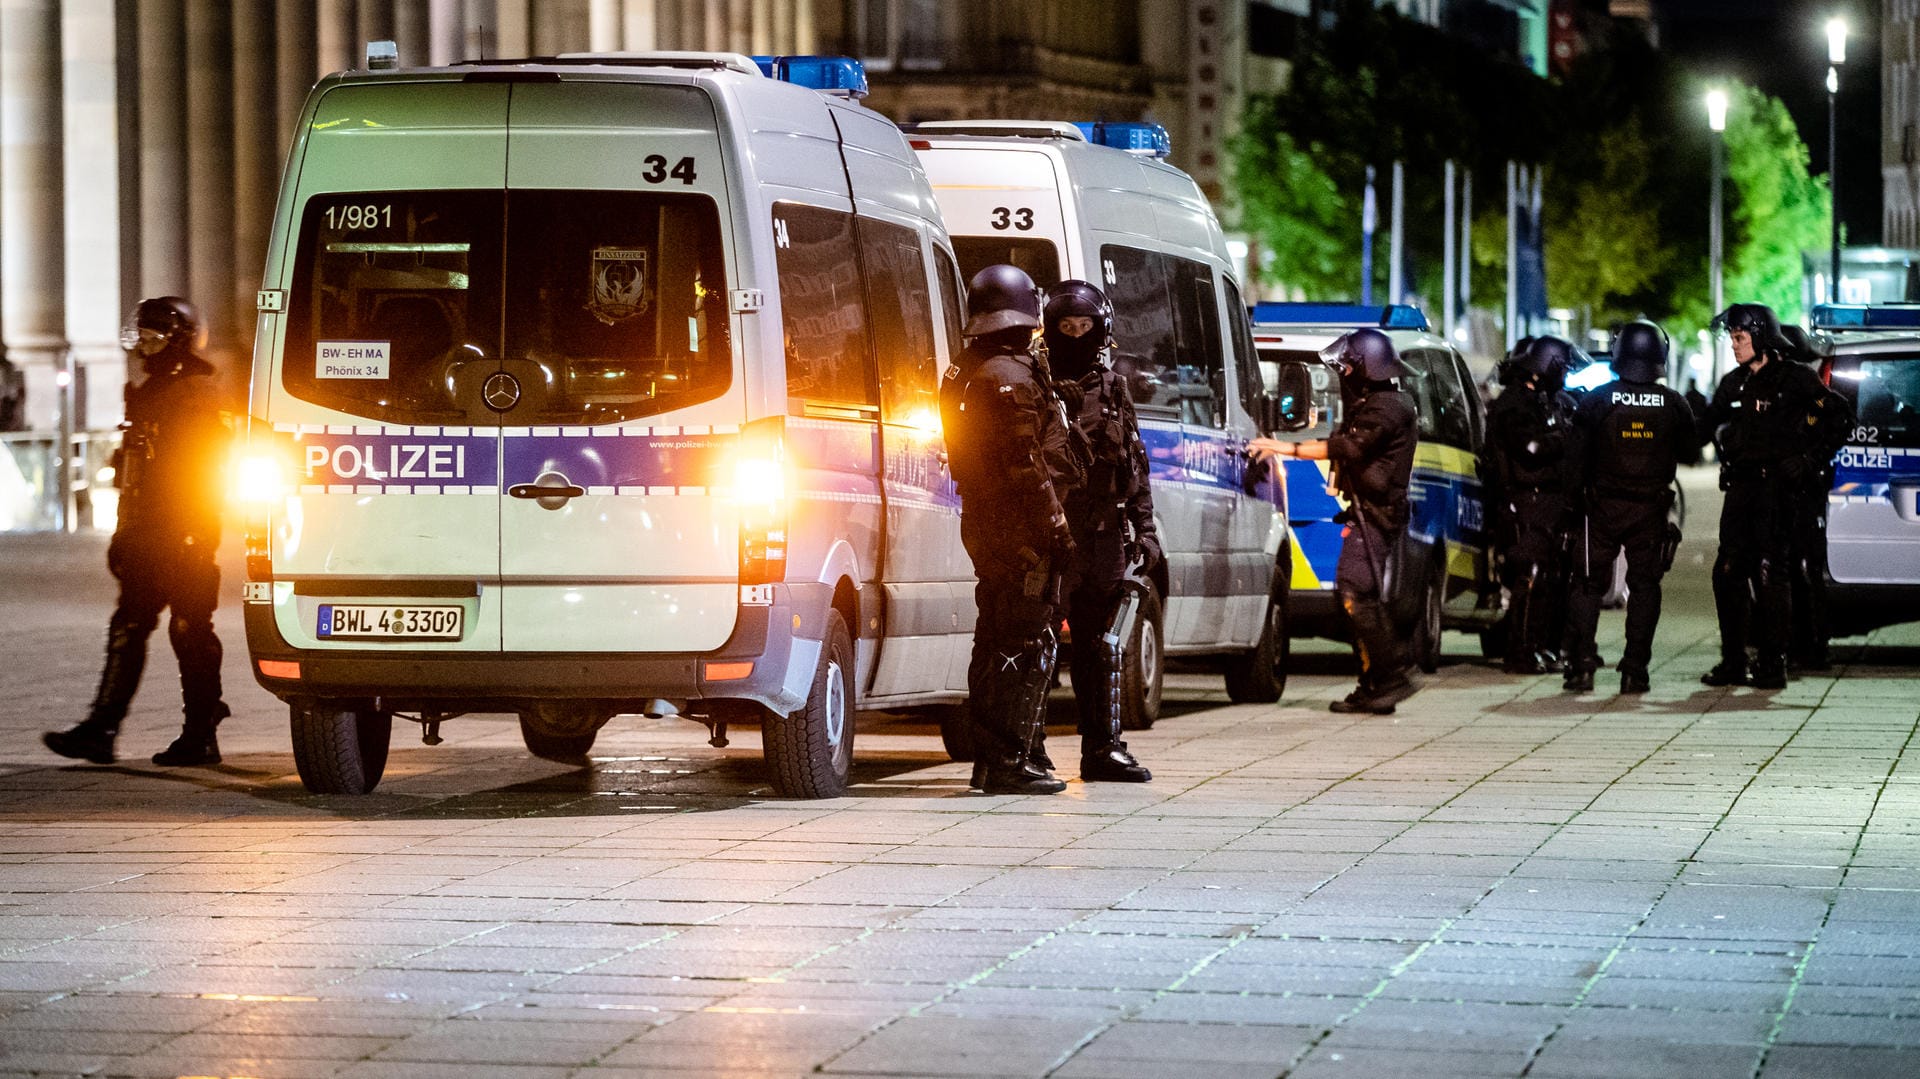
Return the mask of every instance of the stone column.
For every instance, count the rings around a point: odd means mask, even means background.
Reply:
[[[730,48],[727,22],[728,7],[735,0],[709,0],[704,6],[701,49],[713,51],[722,51]]]
[[[354,39],[358,31],[357,12],[354,0],[317,0],[317,67],[316,76],[321,77],[338,71],[351,70],[358,65],[357,47]]]
[[[736,53],[750,53],[752,49],[752,12],[753,0],[726,0],[725,20],[726,26],[725,49]]]
[[[239,347],[245,343],[238,333],[233,300],[235,227],[231,10],[224,5],[193,4],[186,23],[186,114],[189,299],[200,308],[209,332],[207,358],[215,364],[224,389],[236,396],[244,385],[245,364],[238,361]]]
[[[463,7],[460,0],[429,0],[429,62],[436,66],[449,65],[465,58],[465,32]]]
[[[233,154],[232,220],[233,224],[231,303],[237,370],[249,371],[257,319],[254,305],[255,291],[261,287],[282,158],[278,151],[277,96],[275,69],[263,61],[276,55],[275,8],[264,3],[239,3],[232,7],[232,82],[231,135]]]
[[[772,30],[772,10],[774,6],[774,0],[751,0],[750,34],[749,41],[751,55],[766,55],[775,53]]]
[[[814,0],[794,0],[795,8],[792,53],[796,55],[807,55],[817,52],[814,14],[812,6]]]
[[[396,43],[399,63],[404,67],[428,66],[431,62],[430,21],[428,0],[393,0],[393,39]]]
[[[590,0],[541,0],[531,10],[532,23],[531,48],[534,55],[556,55],[564,53],[585,51],[589,48]]]
[[[528,0],[496,0],[494,15],[495,24],[494,39],[497,57],[516,58],[529,56],[532,52],[532,28]]]
[[[462,23],[465,46],[463,50],[465,59],[487,59],[496,58],[500,55],[497,46],[498,17],[494,0],[462,0]]]
[[[83,429],[111,429],[120,419],[120,387],[126,379],[125,358],[118,345],[118,331],[124,315],[118,288],[121,279],[119,102],[115,39],[116,0],[65,0],[61,18],[61,118],[64,147],[64,277],[87,285],[66,297],[64,335],[72,345],[76,369],[85,371],[86,398],[75,422]]]
[[[773,0],[770,22],[770,51],[776,55],[793,54],[793,32],[795,0]]]
[[[316,41],[317,13],[315,0],[276,0],[275,10],[277,155],[284,166],[298,133],[297,127],[301,110],[308,92],[314,84],[317,62]]]
[[[590,0],[589,10],[588,47],[593,52],[618,52],[622,46],[621,6],[619,0]]]
[[[139,40],[140,194],[140,296],[184,294],[189,290],[187,252],[187,193],[185,87],[180,65],[185,53],[185,19],[182,0],[139,0],[138,17],[143,30]]]
[[[622,48],[628,51],[650,51],[658,49],[656,0],[621,0],[622,20]]]

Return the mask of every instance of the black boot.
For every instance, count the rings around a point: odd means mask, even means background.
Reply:
[[[232,713],[224,703],[216,702],[210,712],[189,716],[179,737],[164,750],[151,756],[152,763],[163,766],[181,767],[218,764],[222,760],[215,731],[220,722]]]
[[[1705,685],[1718,687],[1737,686],[1747,684],[1747,671],[1745,663],[1728,660],[1724,660],[1701,676],[1700,681]]]
[[[1650,691],[1650,679],[1648,671],[1622,668],[1620,672],[1620,693],[1624,695],[1633,694],[1642,694]]]
[[[43,733],[42,740],[46,747],[60,756],[88,761],[97,764],[111,764],[115,762],[114,743],[118,732],[113,728],[95,724],[89,719],[66,731],[51,731]]]
[[[1593,670],[1582,669],[1569,669],[1563,678],[1563,690],[1568,692],[1581,693],[1591,692],[1594,688],[1595,679]]]
[[[113,746],[119,726],[138,687],[144,666],[147,636],[152,627],[142,627],[118,613],[109,623],[102,674],[87,719],[69,730],[43,733],[42,739],[47,748],[62,756],[102,764],[112,764],[116,759]]]
[[[1787,688],[1786,666],[1784,657],[1763,655],[1755,660],[1747,679],[1747,684],[1755,689],[1776,690]]]
[[[979,770],[978,788],[985,793],[1034,795],[1059,793],[1067,786],[1048,771],[1035,766],[1030,756],[1044,722],[1044,713],[1051,674],[1045,642],[1035,641],[1022,650],[1016,666],[994,672],[989,679],[991,716],[975,715],[991,738],[981,745],[985,767]]]
[[[1124,656],[1098,645],[1104,654],[1089,657],[1092,661],[1075,662],[1076,673],[1085,679],[1084,685],[1077,679],[1075,685],[1082,743],[1080,775],[1083,782],[1118,782],[1141,783],[1151,780],[1151,773],[1131,755],[1121,737],[1121,717],[1124,687]]]
[[[1354,695],[1330,705],[1330,711],[1345,714],[1354,713],[1384,715],[1393,714],[1398,703],[1415,693],[1418,687],[1411,679],[1404,648],[1384,609],[1377,600],[1343,593],[1341,600],[1351,624],[1361,665],[1359,688]]]

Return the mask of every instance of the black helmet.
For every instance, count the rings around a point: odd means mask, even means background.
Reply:
[[[206,332],[204,323],[196,308],[186,300],[176,296],[162,296],[142,300],[130,315],[121,332],[121,343],[125,350],[147,356],[159,353],[177,345],[192,350],[204,347]]]
[[[1400,361],[1391,339],[1379,329],[1363,328],[1343,334],[1319,352],[1320,358],[1335,369],[1344,379],[1357,375],[1366,382],[1383,382],[1415,373]]]
[[[1055,373],[1070,378],[1079,378],[1095,365],[1102,350],[1107,346],[1112,332],[1113,310],[1111,303],[1100,289],[1088,282],[1069,279],[1047,289],[1043,315],[1043,334]],[[1072,316],[1090,319],[1092,324],[1086,334],[1071,335],[1059,329],[1061,321]]]
[[[1014,266],[999,263],[983,268],[974,275],[968,286],[967,319],[963,332],[966,336],[977,337],[1016,327],[1031,329],[1040,327],[1041,301],[1039,291],[1028,274]]]
[[[1811,334],[1796,323],[1781,326],[1781,334],[1788,347],[1787,358],[1811,365],[1817,365],[1834,354],[1833,340],[1825,334]]]
[[[1544,334],[1533,339],[1526,348],[1513,362],[1517,373],[1534,379],[1538,387],[1549,392],[1556,392],[1563,388],[1567,374],[1585,367],[1591,362],[1591,358],[1566,338]]]
[[[1611,346],[1613,371],[1618,379],[1635,383],[1654,383],[1666,373],[1670,349],[1670,339],[1660,326],[1650,320],[1636,320],[1624,324],[1615,331]]]
[[[1526,353],[1535,339],[1531,336],[1522,336],[1496,366],[1495,374],[1498,384],[1504,387],[1515,381],[1522,373],[1518,362]]]
[[[1778,318],[1770,307],[1755,303],[1735,303],[1713,318],[1710,327],[1716,331],[1742,331],[1748,333],[1753,343],[1756,355],[1766,352],[1784,354],[1790,347],[1783,335]]]

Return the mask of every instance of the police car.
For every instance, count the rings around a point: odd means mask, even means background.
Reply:
[[[929,177],[964,275],[999,262],[1021,267],[1043,288],[1066,278],[1092,281],[1105,291],[1115,307],[1116,367],[1128,375],[1151,467],[1150,481],[1167,567],[1154,575],[1129,649],[1124,722],[1134,728],[1150,725],[1158,714],[1164,656],[1214,657],[1224,665],[1228,694],[1236,701],[1275,701],[1285,685],[1288,543],[1283,487],[1248,474],[1244,445],[1261,430],[1256,418],[1277,406],[1260,377],[1246,311],[1217,218],[1191,177],[1164,162],[1171,145],[1159,124],[978,120],[918,124],[906,129]]]
[[[1437,669],[1445,627],[1482,632],[1484,647],[1493,647],[1491,636],[1504,613],[1504,598],[1486,546],[1477,458],[1484,436],[1484,407],[1466,361],[1443,338],[1431,332],[1425,316],[1413,307],[1261,302],[1252,311],[1262,377],[1277,394],[1311,394],[1313,426],[1274,436],[1296,441],[1327,438],[1342,418],[1339,377],[1319,360],[1317,353],[1340,335],[1360,327],[1379,327],[1392,339],[1402,361],[1417,373],[1403,382],[1419,410],[1419,435],[1410,487],[1410,534],[1428,547],[1420,577],[1405,584],[1420,591],[1419,615],[1414,626],[1410,653],[1425,671]],[[1329,489],[1329,462],[1287,457],[1282,459],[1292,535],[1292,631],[1297,635],[1346,636],[1333,588],[1343,526],[1334,520],[1345,500]]]
[[[1813,328],[1833,334],[1834,355],[1823,367],[1822,376],[1850,402],[1856,420],[1850,439],[1835,459],[1835,476],[1828,500],[1827,565],[1829,616],[1834,635],[1856,635],[1883,626],[1920,619],[1920,305],[1817,305],[1812,315]]]
[[[600,726],[617,714],[684,715],[707,723],[722,746],[729,721],[758,720],[775,787],[792,796],[835,796],[848,784],[856,709],[962,700],[972,627],[971,580],[937,419],[938,377],[957,350],[962,279],[919,162],[894,124],[860,105],[865,73],[850,59],[663,53],[567,56],[331,75],[311,91],[284,177],[261,298],[250,407],[245,621],[255,677],[289,706],[296,763],[309,790],[360,794],[380,780],[394,717],[418,722],[431,745],[441,722],[466,712],[516,713],[527,747],[538,756],[582,764]]]

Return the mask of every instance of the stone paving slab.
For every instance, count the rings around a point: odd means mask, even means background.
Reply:
[[[158,647],[114,767],[71,766],[40,750],[37,732],[78,718],[96,675],[109,593],[99,538],[0,535],[0,1074],[332,1076],[379,1079],[871,1076],[1533,1077],[1537,1079],[1920,1076],[1920,626],[1842,642],[1838,669],[1772,694],[1698,686],[1715,646],[1702,543],[1689,542],[1668,590],[1651,695],[1566,697],[1552,678],[1511,679],[1478,660],[1470,636],[1449,635],[1447,664],[1397,716],[1356,721],[1324,711],[1352,677],[1338,645],[1297,641],[1295,671],[1280,705],[1232,705],[1209,673],[1175,673],[1162,722],[1130,739],[1157,779],[1141,788],[1073,784],[1055,799],[970,796],[930,724],[898,715],[861,717],[857,784],[848,798],[808,804],[771,796],[751,727],[717,750],[690,723],[622,717],[601,734],[593,770],[572,771],[527,757],[508,718],[459,718],[430,749],[399,723],[387,778],[369,798],[310,797],[295,777],[282,707],[246,680],[234,602],[220,611],[231,703],[220,768],[167,771],[144,763],[178,721],[168,655]],[[1714,496],[1701,473],[1690,532],[1711,536]],[[1056,698],[1054,738],[1072,760],[1071,703]],[[1602,653],[1619,654],[1620,615],[1603,619]]]

